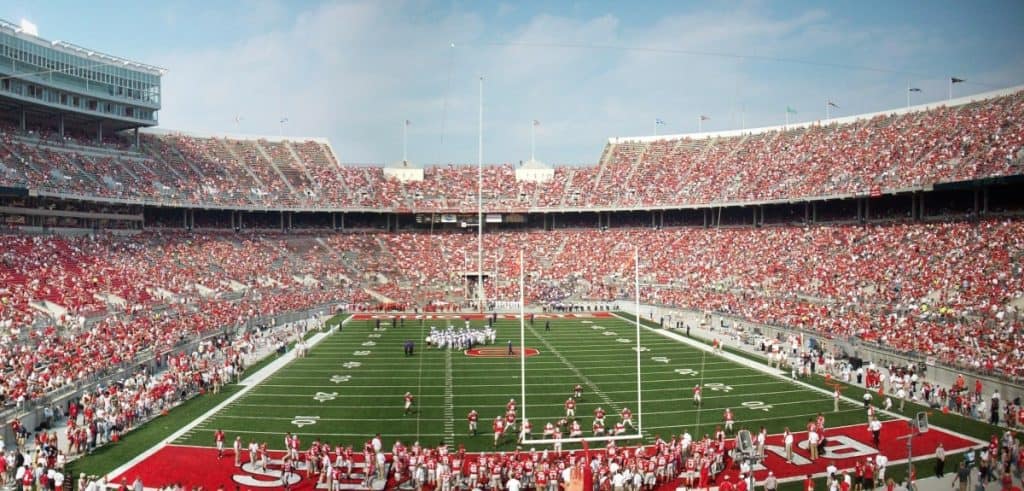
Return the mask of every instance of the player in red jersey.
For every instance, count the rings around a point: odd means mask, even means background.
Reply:
[[[628,407],[624,407],[620,413],[621,419],[621,424],[630,426],[631,429],[635,429],[632,419],[632,415],[631,411]]]
[[[595,422],[599,422],[603,426],[605,423],[604,419],[605,417],[605,412],[602,407],[597,407],[594,412],[594,418]]]
[[[568,398],[564,404],[567,419],[574,419],[575,415],[576,401],[572,398]]]
[[[497,447],[499,441],[504,432],[504,421],[501,416],[497,416],[492,424],[492,429],[494,437],[493,447]]]
[[[406,392],[404,396],[404,415],[408,415],[411,411],[412,405],[414,401],[414,396],[410,392]]]
[[[734,431],[733,425],[734,423],[734,417],[733,413],[730,408],[726,408],[723,414],[724,424],[724,428],[726,432],[731,433]]]
[[[694,406],[701,406],[701,393],[702,389],[698,383],[693,389],[693,400]]]
[[[225,435],[221,429],[217,429],[214,436],[218,454],[218,459],[221,459],[223,456],[224,445]]]
[[[472,409],[468,414],[467,418],[468,422],[469,432],[471,436],[476,436],[478,432],[478,420],[479,416],[476,410]]]
[[[577,384],[574,386],[573,393],[573,398],[577,400],[581,400],[582,398],[582,391],[583,389],[581,384]]]
[[[528,419],[524,419],[522,424],[521,429],[518,440],[520,444],[526,439],[530,438],[532,434],[532,425]]]

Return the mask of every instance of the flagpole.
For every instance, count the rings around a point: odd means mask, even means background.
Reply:
[[[653,127],[653,135],[656,136],[657,136],[658,132],[658,121],[659,120],[655,119]]]
[[[947,100],[951,100],[952,98],[953,78],[952,80],[952,76],[949,80],[948,87],[948,96]]]
[[[699,132],[703,133],[702,127],[703,121],[703,117],[699,115],[698,118],[698,126]]]
[[[407,157],[407,129],[409,125],[409,121],[404,119],[403,124],[403,151],[402,160],[404,165],[408,162]]]
[[[532,120],[531,123],[531,161],[535,161],[535,136],[536,120]]]
[[[831,119],[830,110],[830,102],[828,99],[826,102],[826,120],[830,120]]]
[[[484,312],[485,298],[485,290],[482,275],[483,268],[482,257],[482,237],[483,223],[482,200],[482,181],[483,139],[482,131],[483,125],[483,83],[484,79],[481,75],[479,78],[479,94],[478,133],[478,241],[478,275],[479,289],[478,296],[480,312]]]
[[[910,107],[910,94],[911,84],[909,80],[907,82],[906,103],[906,107],[908,111]]]

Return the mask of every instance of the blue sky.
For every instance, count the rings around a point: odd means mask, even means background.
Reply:
[[[696,132],[698,115],[706,114],[705,131],[782,124],[786,105],[796,109],[795,121],[822,119],[829,98],[841,107],[833,115],[849,115],[904,106],[907,82],[922,89],[913,102],[944,100],[950,74],[969,80],[955,87],[958,96],[1024,83],[1024,1],[844,2],[751,1],[731,2],[590,2],[382,1],[326,2],[274,0],[250,1],[99,2],[7,0],[0,8],[0,16],[16,23],[24,17],[38,25],[41,37],[62,40],[170,69],[164,80],[162,128],[217,133],[280,134],[280,116],[290,119],[283,131],[288,135],[328,137],[344,163],[385,163],[401,159],[402,122],[409,118],[409,156],[416,164],[477,162],[477,77],[484,76],[485,162],[518,162],[530,156],[530,121],[537,119],[537,159],[560,164],[595,163],[608,136],[651,134],[655,117],[666,121],[659,133]]]

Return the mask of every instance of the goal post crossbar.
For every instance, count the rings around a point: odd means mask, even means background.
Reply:
[[[643,436],[639,433],[633,433],[631,434],[603,436],[581,437],[555,439],[550,438],[538,439],[524,439],[522,442],[523,445],[550,445],[559,442],[563,444],[569,444],[585,442],[604,442],[613,441],[636,440],[642,440]]]

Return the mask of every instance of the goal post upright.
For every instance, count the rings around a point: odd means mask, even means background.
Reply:
[[[635,317],[636,323],[635,327],[636,331],[636,345],[635,349],[636,353],[637,389],[637,431],[642,437],[643,419],[642,396],[641,365],[640,316],[639,265],[639,246],[634,246],[635,272]]]
[[[521,400],[524,422],[527,418],[526,391],[526,377],[525,364],[526,360],[525,331],[525,279],[524,256],[524,251],[522,248],[520,251],[520,344],[520,352]]]

